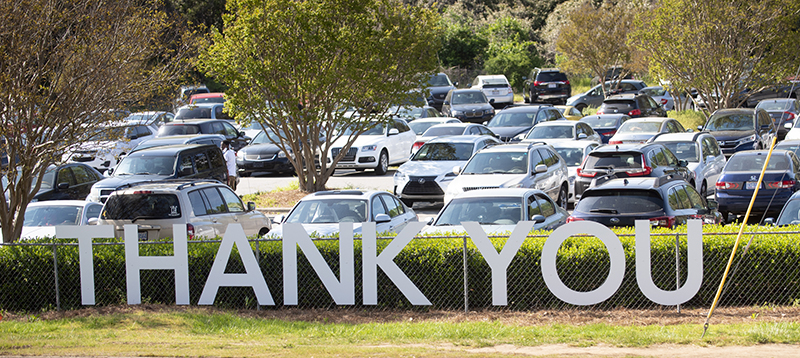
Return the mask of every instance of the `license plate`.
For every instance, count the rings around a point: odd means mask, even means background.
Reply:
[[[495,90],[493,91],[492,92],[493,95],[498,95],[499,93],[499,91]]]
[[[147,233],[146,231],[144,232],[138,232],[138,240],[142,241],[146,241],[147,239]]]
[[[746,182],[746,184],[745,188],[748,190],[753,190],[757,187],[757,183],[759,182]]]
[[[260,168],[264,166],[264,163],[262,162],[254,162],[253,165],[253,167],[258,168]]]
[[[548,83],[548,88],[557,88],[557,84],[553,83],[549,84]]]

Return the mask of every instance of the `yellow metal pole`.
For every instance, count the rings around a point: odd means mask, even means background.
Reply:
[[[704,337],[708,327],[710,319],[715,309],[719,299],[736,252],[746,224],[749,217],[764,176],[768,164],[778,136],[774,136],[760,175],[752,197],[737,236],[733,249],[713,302],[706,319],[703,332],[701,338]]]

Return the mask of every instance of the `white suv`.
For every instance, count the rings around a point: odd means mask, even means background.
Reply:
[[[486,96],[490,100],[494,99],[492,105],[496,108],[503,108],[514,103],[514,95],[513,90],[508,80],[505,75],[479,75],[474,80],[470,89],[480,89]]]
[[[109,196],[97,221],[97,225],[114,225],[116,237],[122,237],[124,233],[123,226],[127,224],[137,224],[139,240],[154,240],[172,238],[174,224],[186,224],[189,240],[199,238],[211,238],[223,236],[229,224],[240,223],[247,236],[262,236],[268,233],[271,228],[270,220],[262,213],[255,209],[255,204],[249,201],[246,207],[237,195],[225,184],[212,180],[185,180],[178,179],[133,183],[117,190]]]
[[[409,160],[412,147],[416,139],[416,135],[410,128],[404,119],[395,119],[388,125],[378,124],[358,136],[342,159],[336,164],[336,169],[342,169],[349,168],[358,170],[373,169],[378,176],[386,174],[390,165],[399,165]],[[327,162],[330,163],[340,152],[351,133],[346,130],[341,137],[334,142],[327,154]]]
[[[96,169],[102,173],[116,166],[121,159],[140,143],[146,140],[154,138],[158,130],[155,126],[144,121],[119,121],[97,128],[88,141],[83,142],[68,149],[62,160],[70,162],[79,162],[84,163]]]
[[[530,143],[504,144],[486,148],[474,154],[464,167],[455,169],[459,174],[448,186],[444,198],[445,205],[461,192],[493,188],[532,188],[542,190],[561,207],[566,209],[569,195],[568,169],[563,159],[558,155],[553,147],[542,142]]]

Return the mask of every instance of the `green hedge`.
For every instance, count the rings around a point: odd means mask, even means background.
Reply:
[[[56,303],[53,245],[43,243],[37,246],[0,246],[0,310],[19,311],[35,311],[54,308],[71,309],[81,307],[77,244],[57,246],[59,301]],[[729,286],[719,304],[731,306],[772,304],[783,305],[797,304],[800,297],[798,266],[800,262],[800,245],[797,234],[786,233],[799,227],[779,228],[749,227],[747,231],[776,232],[756,235],[746,256],[742,257],[749,235],[745,235],[739,248],[735,274],[729,280]],[[418,237],[399,254],[395,262],[433,304],[432,309],[464,309],[463,238]],[[545,286],[540,267],[541,250],[547,236],[531,236],[525,241],[508,269],[508,309],[520,310],[574,308],[554,297]],[[609,271],[608,255],[603,244],[596,238],[574,237],[564,242],[558,253],[557,262],[560,277],[567,286],[578,291],[592,290],[603,283]],[[97,305],[126,304],[124,247],[120,242],[94,246],[95,293]],[[685,306],[708,307],[712,302],[735,241],[735,235],[717,236],[705,234],[704,239],[704,273],[702,289]],[[639,292],[635,276],[635,239],[631,228],[614,230],[620,237],[626,256],[626,271],[622,286],[610,299],[590,308],[649,308],[662,307],[650,301]],[[651,256],[654,282],[664,290],[675,290],[675,233],[685,233],[685,227],[674,230],[652,229]],[[491,270],[474,245],[467,240],[468,293],[469,309],[492,308]],[[260,268],[278,308],[283,302],[282,244],[278,241],[261,241],[250,245],[257,251]],[[217,251],[218,243],[189,243],[190,303],[197,304]],[[299,307],[331,307],[336,305],[304,256],[300,254],[298,260]],[[142,272],[142,301],[146,303],[175,303],[173,271],[146,270]],[[389,279],[378,269],[378,308],[426,309],[428,307],[413,307]],[[254,308],[256,300],[251,288],[220,288],[214,305],[231,308]],[[317,248],[338,277],[338,240],[316,240]],[[172,256],[172,244],[147,243],[139,246],[141,255]],[[362,302],[361,246],[357,239],[355,249],[356,303]],[[686,281],[686,253],[685,236],[680,236],[680,282]],[[245,272],[237,254],[232,254],[226,273]],[[739,227],[705,226],[704,232],[736,233]],[[495,246],[501,248],[506,238],[494,238]],[[379,240],[380,251],[390,240]]]

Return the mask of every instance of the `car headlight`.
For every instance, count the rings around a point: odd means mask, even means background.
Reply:
[[[377,145],[366,145],[368,146],[363,146],[361,149],[362,152],[373,151],[374,151],[377,149]]]
[[[488,110],[484,110],[484,114],[494,114],[494,109],[486,109]]]
[[[237,159],[243,160],[245,156],[245,155],[244,151],[240,150],[241,151],[236,152],[236,155]]]
[[[523,186],[523,184],[521,183],[516,183],[518,184],[512,184],[505,187],[509,188],[522,188]]]
[[[457,116],[462,115],[465,113],[462,111],[452,110],[451,113],[452,116]]]
[[[743,138],[738,141],[739,144],[741,144],[754,141],[756,140],[756,136],[754,133],[753,135]]]
[[[277,153],[277,157],[280,158],[285,158],[287,157],[285,152],[284,151],[280,151]]]
[[[408,176],[406,174],[399,170],[397,170],[394,174],[393,178],[397,181],[406,181],[408,180]]]

